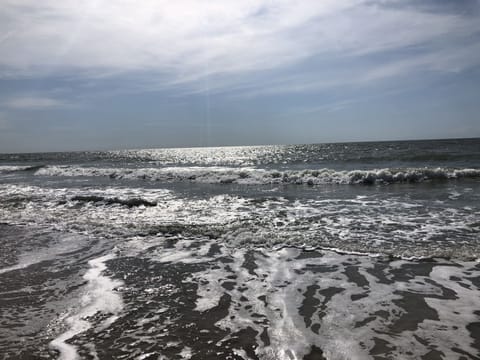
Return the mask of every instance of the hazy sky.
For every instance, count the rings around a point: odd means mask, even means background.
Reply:
[[[319,142],[419,138],[480,137],[480,0],[277,0],[170,0],[166,1],[48,0],[0,0],[0,152],[122,148]]]

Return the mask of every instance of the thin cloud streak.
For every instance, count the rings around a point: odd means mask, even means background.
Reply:
[[[47,97],[37,96],[18,96],[16,97],[11,97],[1,102],[2,106],[10,109],[19,110],[48,110],[58,108],[64,108],[72,105],[59,99]]]

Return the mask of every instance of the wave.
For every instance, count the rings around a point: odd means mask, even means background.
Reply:
[[[23,172],[27,171],[32,172],[34,172],[44,167],[45,167],[45,165],[41,165],[23,166],[12,166],[7,165],[3,166],[0,166],[0,173],[6,173]]]
[[[280,184],[316,185],[327,184],[361,184],[370,185],[379,184],[412,183],[439,180],[455,180],[467,178],[480,178],[480,169],[426,168],[388,168],[372,170],[360,170],[342,171],[330,169],[308,170],[272,170],[253,168],[205,167],[177,167],[155,168],[101,168],[70,166],[48,166],[37,169],[34,175],[51,176],[78,177],[94,177],[98,176],[109,177],[113,179],[134,179],[169,182],[180,182],[184,181],[214,184],[248,184],[257,185]]]
[[[92,195],[86,196],[75,196],[70,199],[73,201],[98,203],[109,205],[116,204],[129,207],[129,208],[134,207],[141,206],[152,207],[157,205],[157,203],[148,201],[140,198],[122,199],[114,197],[115,198],[109,198],[100,196]]]

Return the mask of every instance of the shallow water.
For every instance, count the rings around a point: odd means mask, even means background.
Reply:
[[[480,139],[436,141],[184,149],[136,150],[92,153],[0,154],[0,348],[4,358],[121,359],[468,359],[480,358],[480,264]]]

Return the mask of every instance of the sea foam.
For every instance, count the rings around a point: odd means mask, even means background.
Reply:
[[[92,323],[87,318],[99,313],[111,315],[105,319],[100,326],[102,328],[107,327],[113,323],[117,318],[123,307],[123,303],[121,297],[114,289],[124,284],[120,281],[111,279],[102,273],[106,268],[105,263],[115,257],[112,253],[89,261],[90,268],[83,277],[88,282],[84,293],[78,305],[78,309],[66,314],[62,319],[69,329],[50,342],[51,347],[59,351],[61,360],[73,360],[79,358],[76,347],[68,343],[68,340],[92,327]]]
[[[447,180],[467,178],[480,178],[480,169],[430,168],[388,168],[369,170],[335,170],[326,168],[315,170],[311,169],[297,170],[278,170],[247,167],[240,168],[226,167],[174,167],[152,168],[101,168],[70,166],[49,166],[38,169],[34,174],[40,176],[87,177],[109,177],[113,179],[135,179],[168,182],[179,182],[183,181],[214,184],[226,184],[231,183],[247,185],[287,184],[310,185],[333,184],[376,184],[409,183],[437,180]]]

